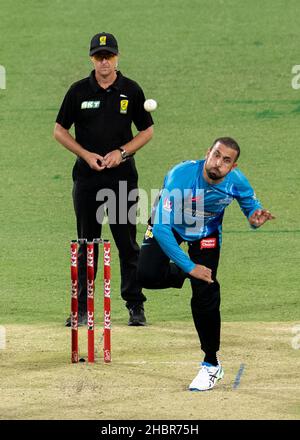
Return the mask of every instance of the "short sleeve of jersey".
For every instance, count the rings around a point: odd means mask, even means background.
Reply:
[[[133,113],[132,118],[133,122],[139,132],[145,130],[154,124],[153,120],[149,112],[147,112],[144,108],[145,97],[144,94],[143,90],[136,83],[136,91],[134,101]]]
[[[76,108],[75,103],[75,91],[73,87],[71,87],[66,94],[60,108],[58,115],[57,114],[56,122],[66,129],[68,129],[71,127],[75,120],[75,112]]]

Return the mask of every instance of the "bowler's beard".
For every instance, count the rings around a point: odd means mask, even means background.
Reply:
[[[219,172],[217,168],[214,168],[208,169],[207,165],[205,168],[207,175],[211,180],[216,181],[221,179],[225,176]]]
[[[215,174],[214,172],[208,171],[207,170],[207,174],[210,179],[216,181],[214,180],[219,180],[220,177]]]

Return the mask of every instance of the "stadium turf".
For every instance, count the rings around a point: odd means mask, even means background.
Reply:
[[[0,90],[0,201],[1,246],[0,259],[0,325],[34,325],[37,330],[44,325],[61,326],[69,311],[69,242],[76,234],[71,195],[71,173],[74,157],[53,139],[52,134],[55,118],[64,95],[71,83],[88,75],[91,69],[88,53],[90,37],[99,31],[113,32],[118,39],[121,53],[119,65],[121,72],[141,83],[147,98],[155,98],[160,105],[154,114],[155,138],[136,155],[140,187],[149,192],[151,188],[160,188],[165,174],[170,167],[183,160],[202,157],[214,139],[220,136],[233,136],[241,145],[240,167],[249,178],[264,206],[276,216],[276,220],[265,225],[260,231],[251,231],[237,204],[230,207],[225,214],[223,244],[218,276],[222,291],[222,316],[224,322],[296,322],[300,318],[299,301],[300,209],[297,188],[299,184],[299,147],[300,90],[292,89],[292,66],[300,64],[298,38],[300,23],[299,4],[297,0],[238,1],[232,0],[147,1],[143,0],[115,1],[109,4],[96,0],[87,3],[81,0],[28,1],[3,2],[1,9],[1,30],[0,63],[6,70],[6,90]],[[181,325],[191,322],[189,286],[186,282],[183,291],[147,292],[146,312],[149,323],[155,326],[170,322]],[[112,245],[113,323],[125,327],[128,317],[119,293],[119,267],[116,248]],[[142,241],[145,225],[138,224],[138,242]],[[96,294],[99,308],[101,304],[100,284],[98,280]],[[103,236],[111,237],[106,225]]]
[[[99,1],[91,1],[89,9],[81,1],[63,2],[39,2],[30,0],[20,12],[19,2],[6,2],[2,22],[0,64],[5,65],[7,76],[7,90],[0,90],[1,170],[1,271],[0,322],[61,322],[67,313],[69,280],[68,241],[75,236],[75,224],[71,198],[71,170],[74,158],[52,139],[53,124],[61,101],[69,85],[76,80],[89,74],[91,68],[88,56],[89,38],[96,32],[104,29],[117,35],[121,52],[120,71],[141,83],[147,96],[158,100],[160,106],[155,114],[155,138],[136,155],[141,189],[160,188],[164,175],[172,165],[182,160],[202,157],[214,138],[223,135],[235,137],[241,144],[240,167],[249,178],[263,204],[275,214],[277,219],[256,232],[251,231],[237,206],[228,208],[224,223],[224,241],[219,272],[223,296],[223,319],[228,320],[275,320],[298,319],[300,310],[297,306],[299,243],[299,207],[297,189],[299,174],[298,136],[300,92],[291,88],[292,66],[299,63],[298,46],[295,36],[299,28],[299,4],[295,1],[240,2],[236,1],[189,1],[187,6],[174,1],[154,2],[128,1],[129,7],[119,0],[109,6],[104,15]],[[151,320],[190,319],[190,312],[184,306],[190,290],[187,282],[182,292],[148,293]],[[124,321],[123,305],[119,298],[119,272],[115,247],[113,251],[114,303],[115,320]],[[143,239],[144,225],[138,225],[139,241]],[[177,301],[169,301],[169,295],[175,296]]]

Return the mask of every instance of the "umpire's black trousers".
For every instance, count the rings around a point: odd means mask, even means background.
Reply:
[[[137,273],[138,279],[142,286],[149,289],[181,288],[186,278],[190,278],[192,290],[191,306],[194,323],[199,336],[202,350],[209,356],[214,356],[219,349],[220,343],[220,328],[221,324],[220,313],[220,286],[216,278],[220,252],[218,232],[205,238],[206,241],[201,243],[202,240],[188,242],[188,252],[191,259],[194,263],[204,265],[212,270],[212,278],[215,282],[211,284],[206,282],[192,277],[185,273],[172,262],[170,260],[162,250],[154,237],[151,237],[151,226],[148,227],[149,235],[146,234],[141,248]],[[176,239],[179,244],[183,241],[173,230]],[[213,239],[208,242],[207,239]]]
[[[133,189],[137,189],[137,180],[125,181],[126,193],[122,190],[120,194],[119,180],[109,180],[104,173],[96,179],[75,180],[73,188],[73,200],[77,223],[77,229],[78,237],[90,240],[101,237],[101,229],[102,231],[101,219],[104,213],[104,203],[96,200],[99,190],[110,191],[115,195],[116,209],[115,213],[109,201],[106,205],[110,228],[116,245],[118,249],[119,255],[121,278],[121,296],[126,302],[127,307],[131,307],[131,305],[140,304],[146,301],[146,297],[142,294],[142,287],[137,281],[136,275],[137,265],[139,254],[139,247],[136,241],[136,225],[132,224],[128,221],[124,223],[124,216],[126,216],[131,209],[131,215],[136,206],[137,201],[128,202],[128,193]],[[80,245],[78,253],[78,289],[79,311],[86,312],[87,293],[86,284],[87,275],[86,270],[86,245]],[[99,248],[95,244],[94,254],[95,278],[97,272]],[[119,223],[120,215],[120,211],[122,211],[123,224]]]

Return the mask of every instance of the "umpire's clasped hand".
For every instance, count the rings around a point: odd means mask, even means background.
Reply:
[[[119,166],[122,161],[121,151],[118,149],[117,149],[110,152],[104,156],[103,160],[107,168],[113,168]]]
[[[121,150],[113,150],[113,151],[105,155],[104,157],[96,153],[90,152],[87,151],[84,155],[83,159],[87,162],[91,169],[98,171],[102,171],[106,168],[110,168],[117,167],[122,161],[122,157],[120,151]]]
[[[106,164],[105,164],[103,156],[99,155],[99,154],[87,151],[86,152],[82,158],[87,162],[91,169],[98,171],[101,171],[106,168]]]

